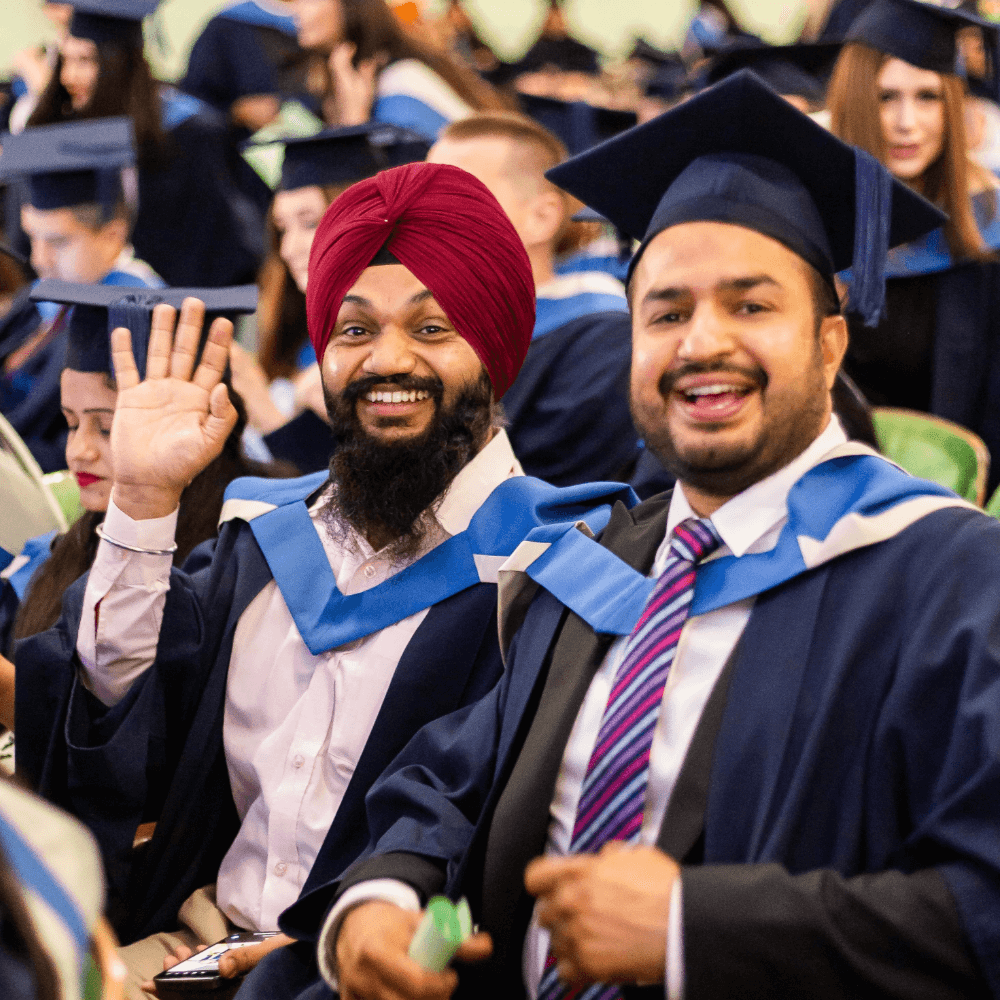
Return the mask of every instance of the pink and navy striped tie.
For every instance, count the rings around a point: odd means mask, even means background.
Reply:
[[[626,645],[601,722],[597,741],[583,781],[569,853],[595,852],[609,841],[635,842],[640,833],[645,808],[650,752],[666,681],[693,596],[697,564],[722,543],[710,520],[689,518],[674,528],[667,563],[638,622]],[[557,977],[555,960],[550,952],[538,990],[538,1000],[621,1000],[620,987],[601,983],[569,990]]]

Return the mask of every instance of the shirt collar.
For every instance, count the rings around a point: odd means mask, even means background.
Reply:
[[[489,443],[458,473],[441,500],[434,513],[438,522],[449,535],[454,535],[467,529],[472,518],[480,507],[501,482],[514,475],[524,475],[523,471],[513,452],[508,436],[504,430],[499,429]]]
[[[781,469],[745,490],[727,502],[711,516],[712,523],[725,545],[734,556],[741,557],[764,536],[787,518],[787,497],[792,486],[810,469],[819,464],[823,457],[836,446],[848,440],[838,417],[834,413],[823,431],[802,453]],[[679,483],[673,492],[668,515],[665,543],[670,538],[675,527],[687,518],[696,517]]]

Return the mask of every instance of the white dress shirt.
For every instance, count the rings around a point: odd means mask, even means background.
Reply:
[[[270,581],[243,612],[236,627],[229,667],[223,729],[226,759],[241,828],[219,870],[217,904],[239,926],[256,930],[275,930],[279,914],[297,898],[341,802],[401,656],[427,613],[426,609],[361,640],[315,656],[305,646],[275,581]],[[153,662],[169,583],[171,557],[132,553],[101,541],[87,587],[77,646],[87,686],[107,705],[115,704]],[[465,530],[476,511],[503,479],[523,473],[502,430],[457,476],[434,513],[434,521],[421,550],[404,562],[373,551],[364,538],[353,532],[345,539],[331,536],[316,504],[309,510],[342,594],[354,594],[374,587],[455,533]],[[111,504],[104,523],[108,536],[141,547],[165,549],[171,544],[177,516],[135,522]]]
[[[646,808],[638,843],[646,846],[655,844],[672,793],[708,698],[750,618],[754,601],[750,598],[687,620],[684,626],[665,688],[660,714],[651,746]],[[723,543],[711,558],[772,550],[787,519],[787,495],[793,484],[831,450],[848,439],[835,415],[814,442],[787,466],[728,501],[710,517]],[[559,856],[568,854],[582,783],[627,638],[622,636],[612,644],[584,699],[565,749],[552,802],[545,855]],[[358,884],[343,896],[324,927],[324,934],[335,933],[345,911],[367,896],[389,899],[408,908],[419,908],[414,890],[388,879]],[[683,996],[682,889],[678,879],[673,893],[667,947],[666,992],[670,1000]],[[549,935],[533,917],[523,950],[523,976],[530,997],[535,999],[549,945]],[[656,554],[651,576],[659,576],[665,568],[673,529],[686,518],[695,516],[681,487],[674,490],[668,513],[665,536]],[[326,962],[326,941],[320,940],[320,967],[329,980],[333,980]]]

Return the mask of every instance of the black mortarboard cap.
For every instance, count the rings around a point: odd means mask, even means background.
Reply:
[[[687,67],[683,60],[679,56],[675,56],[658,64],[656,69],[645,85],[645,92],[647,96],[660,98],[669,101],[676,100],[692,88]]]
[[[373,176],[381,170],[425,159],[431,145],[426,138],[410,130],[389,124],[370,123],[346,128],[325,130],[312,136],[281,139],[253,145],[284,144],[284,158],[282,166],[281,190],[290,190],[310,186],[352,183]]]
[[[633,268],[651,239],[674,224],[697,221],[717,221],[743,226],[778,240],[831,280],[834,273],[853,267],[851,306],[869,324],[876,322],[884,303],[884,267],[888,247],[908,242],[940,226],[946,217],[937,208],[896,180],[873,157],[842,142],[776,94],[749,70],[743,70],[668,112],[554,168],[546,176],[608,218],[624,232],[642,243],[633,260]]]
[[[638,60],[657,66],[672,62],[680,58],[678,52],[661,49],[651,44],[644,37],[637,37],[628,58],[632,60]]]
[[[153,308],[160,303],[170,304],[179,310],[186,297],[202,299],[206,307],[206,321],[202,332],[205,337],[213,319],[220,315],[229,318],[242,314],[251,314],[256,310],[258,293],[257,285],[214,288],[154,288],[114,285],[82,284],[44,279],[36,283],[29,296],[35,301],[49,301],[74,306],[69,318],[66,367],[85,372],[112,372],[109,333],[120,325],[131,330],[134,356],[140,376],[144,378]]]
[[[831,42],[774,46],[764,43],[742,42],[720,50],[713,56],[705,81],[710,86],[743,69],[751,69],[778,93],[784,95],[795,94],[813,101],[823,101],[825,85],[841,47],[839,43]]]
[[[579,153],[635,125],[637,118],[634,112],[614,109],[599,108],[583,102],[567,102],[553,98],[519,93],[518,98],[525,113],[560,138],[571,154]]]
[[[73,37],[90,39],[98,44],[108,41],[115,41],[130,45],[142,44],[142,20],[155,12],[162,0],[73,0],[74,11],[70,23],[70,33]]]
[[[125,117],[99,119],[76,123],[62,123],[28,128],[17,134],[6,134],[0,137],[0,180],[23,178],[28,181],[30,204],[41,211],[97,202],[108,215],[122,194],[121,169],[135,163],[134,129],[131,120]]]
[[[964,28],[977,27],[986,31],[987,49],[991,55],[994,100],[1000,99],[1000,26],[964,11],[937,6],[917,0],[875,0],[852,22],[844,43],[857,42],[921,68],[943,74],[959,74],[956,34]]]

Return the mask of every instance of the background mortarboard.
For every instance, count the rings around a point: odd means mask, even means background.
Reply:
[[[155,12],[162,0],[73,0],[74,11],[71,19],[69,33],[73,37],[90,39],[98,44],[108,41],[118,41],[129,45],[142,44],[142,20]]]
[[[579,153],[635,125],[637,118],[634,112],[594,107],[584,102],[566,102],[554,98],[523,94],[518,95],[523,112],[560,138],[571,154]]]
[[[0,137],[0,180],[22,178],[28,181],[30,203],[39,210],[63,208],[89,203],[99,203],[108,213],[121,195],[121,169],[135,163],[134,129],[131,120],[125,116],[72,123],[62,123],[35,127]]]
[[[943,74],[959,74],[956,33],[964,28],[975,27],[984,30],[986,37],[986,50],[990,53],[993,100],[1000,100],[1000,25],[962,11],[913,0],[874,0],[852,23],[844,39],[845,43],[859,43],[902,60],[920,68]]]
[[[706,84],[712,85],[743,69],[751,69],[781,95],[795,94],[816,102],[823,102],[825,86],[841,48],[840,43],[830,42],[811,44],[800,43],[781,46],[744,42],[719,50],[713,57],[706,76]]]
[[[895,179],[870,155],[845,144],[787,103],[751,72],[745,69],[670,111],[548,171],[548,178],[586,203],[643,244],[633,260],[638,260],[648,240],[667,227],[687,221],[719,221],[745,226],[775,238],[801,256],[830,281],[834,273],[853,266],[852,306],[868,323],[876,320],[884,301],[884,266],[888,248],[914,239],[940,226],[946,217],[939,210]]]
[[[167,303],[179,310],[185,298],[194,297],[205,302],[206,318],[202,333],[203,343],[213,319],[253,313],[257,306],[258,290],[256,285],[215,288],[149,288],[76,283],[44,279],[34,285],[30,297],[35,301],[49,301],[74,306],[69,319],[66,367],[87,372],[112,372],[109,336],[113,329],[122,325],[131,331],[134,357],[141,378],[145,375],[152,311],[158,303]]]
[[[381,170],[408,163],[423,161],[431,145],[425,138],[409,130],[388,124],[370,123],[341,129],[328,129],[314,135],[277,140],[260,145],[270,145],[278,141],[285,146],[280,188],[285,191],[304,187],[351,183],[373,176]]]

